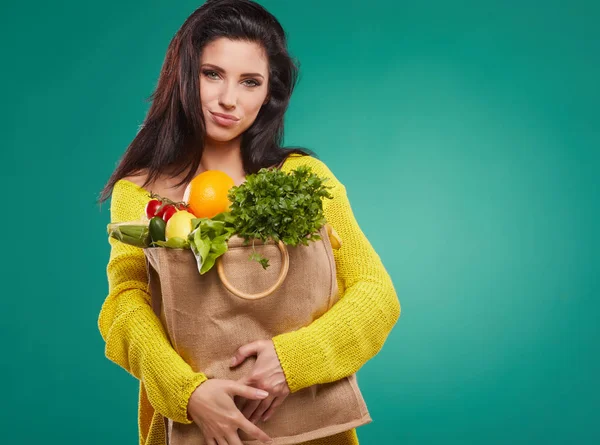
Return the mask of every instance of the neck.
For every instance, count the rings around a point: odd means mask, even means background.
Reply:
[[[213,141],[206,141],[197,174],[207,170],[220,170],[231,176],[236,182],[245,176],[241,154],[240,138],[225,142]]]

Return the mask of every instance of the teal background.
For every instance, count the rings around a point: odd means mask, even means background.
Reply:
[[[600,401],[599,254],[600,82],[600,5],[591,1],[446,1],[260,1],[278,17],[289,34],[291,52],[301,61],[301,77],[286,119],[286,144],[313,148],[346,186],[357,219],[392,276],[403,310],[382,351],[359,371],[358,378],[374,422],[358,429],[361,444],[599,444],[598,405]],[[97,328],[97,316],[107,292],[105,270],[109,249],[104,229],[109,220],[108,203],[99,209],[94,200],[142,122],[171,36],[200,2],[110,1],[100,4],[74,1],[2,3],[0,34],[3,42],[2,175],[4,202],[3,320],[0,327],[3,343],[2,443],[80,444],[137,443],[137,380],[104,357],[104,345]]]

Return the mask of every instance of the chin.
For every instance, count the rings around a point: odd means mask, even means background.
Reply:
[[[227,142],[236,138],[240,135],[226,130],[222,131],[214,131],[213,129],[207,130],[206,137],[211,140],[218,142]]]

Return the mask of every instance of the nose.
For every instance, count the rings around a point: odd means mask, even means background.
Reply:
[[[236,85],[229,82],[224,82],[219,97],[219,104],[225,108],[229,109],[235,107],[237,102],[237,98]]]

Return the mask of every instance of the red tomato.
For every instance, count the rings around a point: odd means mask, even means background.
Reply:
[[[181,203],[177,205],[178,210],[185,210],[189,211],[188,207],[186,207],[188,206],[182,203]]]
[[[157,211],[161,204],[162,204],[161,201],[155,199],[148,202],[145,208],[145,212],[148,219],[150,219],[154,217],[154,216],[158,216]]]
[[[178,211],[176,207],[172,205],[169,204],[164,207],[164,210],[161,215],[164,221],[166,222]]]

